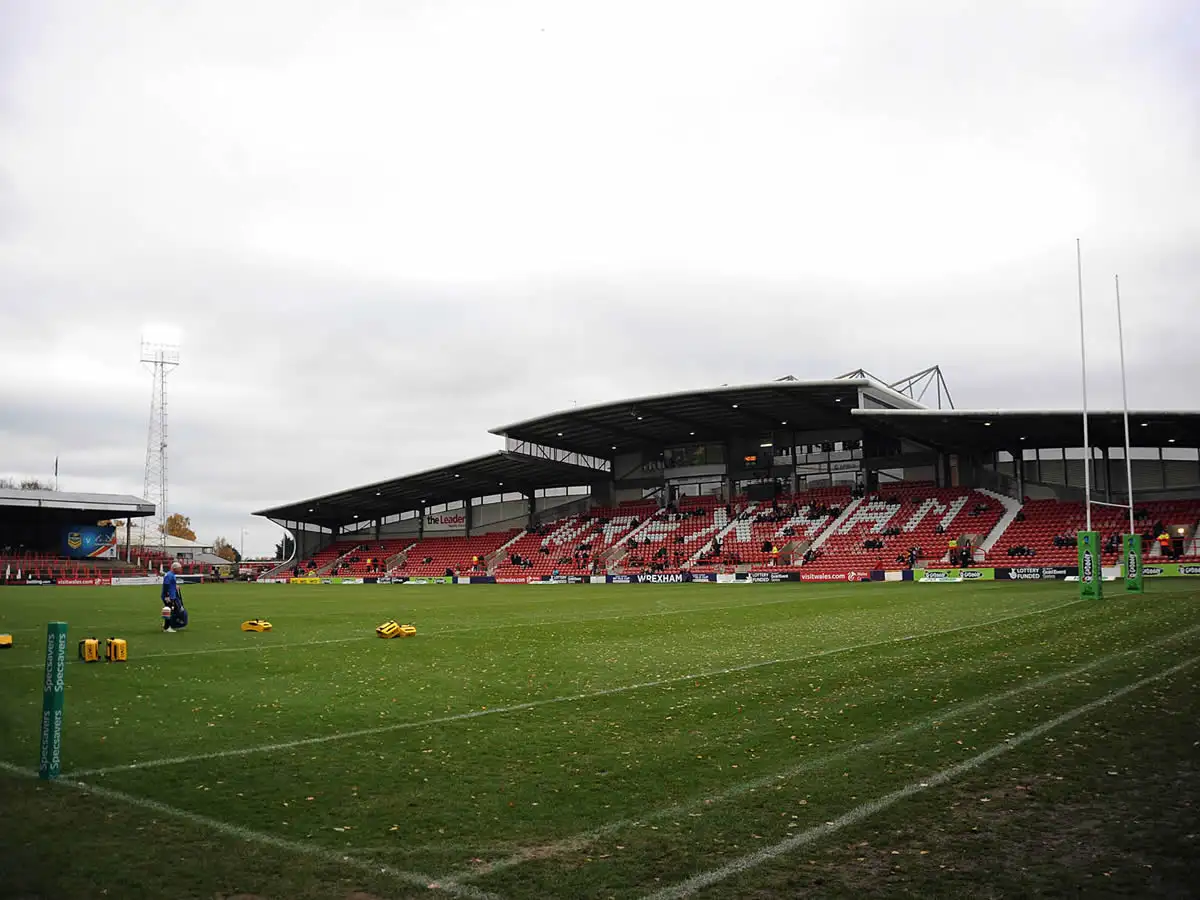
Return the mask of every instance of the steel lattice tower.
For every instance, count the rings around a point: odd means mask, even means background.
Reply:
[[[141,345],[141,362],[151,367],[153,377],[144,479],[144,497],[155,504],[156,512],[152,521],[144,525],[143,547],[153,546],[148,529],[153,527],[157,536],[157,546],[166,551],[166,527],[168,516],[168,407],[167,377],[179,364],[179,346],[150,341],[143,337]]]

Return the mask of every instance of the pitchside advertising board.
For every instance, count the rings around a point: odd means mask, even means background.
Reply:
[[[968,568],[966,569],[929,570],[918,570],[914,572],[915,580],[926,582],[957,582],[986,580],[991,581],[998,577],[994,568]]]
[[[1060,580],[1078,576],[1078,568],[1065,566],[1029,566],[1025,567],[1016,567],[998,568],[994,570],[994,577],[998,580]]]
[[[1169,563],[1156,565],[1144,565],[1142,569],[1142,576],[1149,577],[1200,576],[1200,565],[1192,564],[1181,564]]]
[[[62,540],[63,556],[74,559],[105,558],[117,558],[117,543],[116,528],[112,526],[96,526],[74,525],[64,529]]]
[[[730,584],[892,582],[956,583],[999,580],[1028,581],[1078,579],[1080,570],[1077,566],[1029,566],[1021,567],[949,569],[941,570],[860,570],[832,573],[780,572],[724,573],[661,573],[585,576],[484,576],[432,577],[388,576],[355,578],[321,577],[260,579],[259,583],[322,585],[394,584],[398,585],[493,584],[545,585],[550,584],[680,584],[705,583]],[[1200,577],[1200,564],[1177,564],[1145,565],[1140,574],[1145,577]],[[1124,574],[1120,567],[1099,569],[1101,579],[1113,580]],[[114,579],[112,583],[160,583],[161,579]],[[53,580],[35,583],[54,584]]]

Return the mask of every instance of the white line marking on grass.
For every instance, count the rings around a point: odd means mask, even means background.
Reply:
[[[1200,632],[1200,625],[1132,649],[1116,652],[1062,672],[1037,678],[1014,687],[936,712],[908,726],[892,731],[870,741],[856,744],[834,752],[811,758],[779,772],[744,781],[718,792],[704,794],[690,801],[650,811],[636,817],[611,822],[592,830],[567,837],[549,844],[539,844],[535,852],[518,850],[509,856],[476,868],[445,876],[456,881],[480,877],[536,859],[541,860],[584,849],[597,841],[620,831],[663,819],[679,817],[704,804],[724,802],[764,788],[768,788],[856,754],[892,746],[898,741],[920,733],[939,724],[1084,673],[1124,657],[1155,649]]]
[[[698,679],[714,678],[745,671],[820,658],[828,656],[980,628],[1054,611],[1089,601],[1078,599],[1050,607],[1014,614],[996,619],[918,634],[823,650],[799,656],[760,661],[727,668],[660,679],[583,693],[548,698],[505,706],[487,707],[469,712],[342,732],[263,745],[151,760],[71,772],[70,777],[83,777],[217,759],[246,756],[363,737],[522,711],[549,705],[582,701]]]
[[[143,653],[131,658],[131,662],[135,663],[142,660],[180,657],[221,653],[248,652],[260,652],[272,649],[287,649],[326,644],[353,642],[367,639],[368,635],[357,635],[352,637],[281,643],[257,643],[236,647],[201,648],[191,650],[175,650],[175,651]],[[44,669],[44,662],[6,666],[0,666],[0,671],[20,669]],[[163,640],[175,640],[170,637]],[[370,637],[376,637],[373,633]],[[151,640],[155,639],[147,636]]]
[[[605,616],[580,617],[523,622],[513,622],[474,626],[451,627],[423,632],[425,639],[474,632],[491,632],[504,628],[532,628],[559,625],[569,625],[717,611],[736,610],[803,602],[815,599],[815,595],[806,595],[749,603],[715,606],[694,607],[646,612],[631,612]],[[138,654],[131,662],[136,663],[143,660],[225,653],[258,652],[269,650],[355,642],[378,639],[373,632],[338,638],[276,643],[256,639],[244,646],[204,648]],[[0,666],[0,670],[44,669],[44,662]],[[88,625],[84,630],[98,630]],[[41,627],[24,630],[41,631]]]
[[[235,839],[321,860],[339,866],[346,866],[374,876],[382,875],[407,885],[445,893],[470,900],[501,900],[497,895],[466,885],[447,880],[441,880],[335,851],[317,844],[296,841],[261,832],[168,805],[158,801],[99,786],[61,777],[51,783],[78,790],[103,799],[113,800],[185,821]],[[13,775],[29,778],[37,778],[37,772],[0,760],[0,769]]]
[[[738,875],[798,848],[812,843],[862,821],[916,794],[939,787],[1048,732],[1153,683],[1181,672],[1200,662],[1199,656],[1127,685],[1002,742],[977,755],[852,809],[830,822],[805,830],[777,843],[741,857],[714,869],[696,875],[678,884],[649,894],[643,900],[677,900],[731,877]]]
[[[546,626],[582,624],[597,622],[750,608],[800,602],[814,599],[810,594],[802,597],[795,597],[735,605],[692,607],[671,610],[644,612],[630,612],[616,615],[583,617],[444,628],[423,633],[425,638],[476,632],[490,632],[505,628],[533,628]],[[348,637],[279,643],[257,640],[244,646],[205,648],[139,654],[132,661],[222,653],[251,652],[373,640],[378,640],[373,632]],[[0,666],[0,671],[23,669],[43,669],[44,662]],[[40,631],[42,628],[31,628],[26,631]],[[98,629],[87,626],[84,631]]]

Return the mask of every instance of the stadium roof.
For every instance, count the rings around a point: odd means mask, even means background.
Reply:
[[[512,452],[500,451],[439,468],[264,510],[254,514],[274,519],[298,521],[329,527],[444,503],[509,492],[530,492],[538,489],[589,485],[607,480],[611,475],[606,471]]]
[[[852,413],[880,430],[933,447],[966,452],[1044,448],[1083,447],[1082,410],[909,410],[857,409]],[[1137,447],[1200,447],[1200,413],[1180,411],[1129,411],[1130,445]],[[1125,442],[1123,413],[1119,411],[1089,411],[1089,441],[1095,447],[1123,447]]]
[[[0,507],[15,509],[37,509],[67,512],[84,512],[96,514],[98,519],[111,518],[118,516],[129,517],[152,516],[155,512],[155,505],[143,499],[130,495],[122,495],[83,493],[71,493],[48,490],[31,490],[0,488]]]
[[[851,377],[820,381],[781,380],[764,383],[655,395],[566,410],[492,429],[492,434],[605,459],[619,452],[724,439],[737,435],[793,430],[812,431],[851,427],[850,411],[859,405],[859,391],[867,391],[878,401],[893,407],[925,409],[920,403],[869,377]]]

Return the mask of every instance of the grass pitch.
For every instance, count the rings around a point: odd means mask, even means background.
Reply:
[[[193,624],[180,634],[159,633],[157,588],[0,589],[0,631],[13,631],[17,647],[0,655],[0,896],[314,898],[452,896],[518,898],[884,896],[1025,896],[1048,894],[1188,896],[1200,877],[1197,841],[1200,593],[1186,581],[1161,581],[1146,594],[1079,603],[1076,584],[715,585],[528,587],[210,585],[184,588]],[[82,636],[127,638],[128,664],[68,664],[62,783],[36,782],[45,622],[69,621],[71,649]],[[392,617],[419,627],[414,639],[379,640],[373,627]],[[271,634],[241,633],[239,622],[257,616],[274,622]]]

